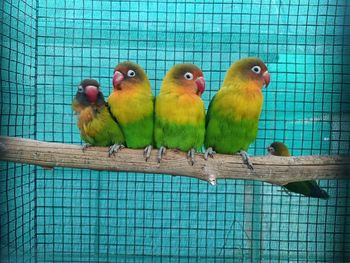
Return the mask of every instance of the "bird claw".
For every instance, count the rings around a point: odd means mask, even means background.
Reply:
[[[252,162],[251,162],[249,157],[246,151],[241,150],[239,153],[241,156],[243,160],[243,161],[247,166],[250,170],[254,170],[254,168]]]
[[[109,147],[108,156],[110,157],[111,155],[115,156],[115,152],[116,153],[120,150],[126,147],[122,144],[115,144]]]
[[[162,159],[162,158],[164,155],[166,151],[166,148],[162,146],[161,146],[158,151],[157,162],[160,163],[160,162]]]
[[[151,154],[152,149],[152,145],[147,146],[144,150],[143,155],[143,158],[144,156],[146,163],[149,159]]]
[[[189,160],[191,165],[193,166],[195,162],[195,149],[193,148],[189,150],[187,154],[187,158],[191,159]]]
[[[207,160],[208,160],[209,155],[212,159],[216,153],[213,149],[214,148],[210,147],[207,149],[206,150],[204,154],[204,159]]]
[[[81,148],[84,153],[86,149],[92,146],[90,145],[92,144],[87,143],[85,144],[83,144],[82,148]]]

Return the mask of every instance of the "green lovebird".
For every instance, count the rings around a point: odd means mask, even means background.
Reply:
[[[149,159],[152,148],[153,140],[154,116],[154,102],[150,82],[144,70],[138,65],[130,61],[126,61],[117,65],[114,71],[113,82],[113,91],[109,97],[108,102],[112,114],[118,121],[125,137],[127,147],[130,148],[139,149],[144,148],[144,156],[146,161]]]
[[[319,186],[315,180],[309,180],[307,181],[295,182],[289,183],[283,186],[284,187],[291,192],[298,193],[308,197],[312,197],[317,198],[326,199],[330,198],[326,191],[322,190]],[[270,145],[269,144],[268,150],[269,154],[277,156],[291,156],[288,149],[286,145],[280,142],[275,142]]]
[[[196,150],[200,150],[204,143],[205,125],[205,108],[201,96],[205,88],[205,83],[202,71],[196,66],[192,64],[177,64],[169,70],[163,80],[159,96],[156,98],[155,115],[155,129],[154,136],[156,148],[159,148],[158,155],[158,163],[161,160],[166,148],[170,148],[188,152],[188,157],[192,165],[194,164],[194,155]]]
[[[251,170],[253,167],[246,152],[250,144],[255,140],[257,133],[259,120],[263,102],[262,87],[270,85],[270,77],[266,65],[258,58],[243,58],[231,65],[226,74],[225,78],[221,87],[210,103],[206,119],[206,127],[205,146],[207,149],[204,156],[207,160],[208,155],[212,157],[214,153],[231,154],[240,153],[244,161]]]
[[[115,119],[111,116],[108,106],[105,101],[102,93],[100,90],[100,85],[95,79],[86,79],[80,82],[77,92],[72,104],[73,111],[77,114],[77,125],[80,130],[80,134],[83,141],[88,143],[84,145],[83,150],[90,146],[110,146],[109,155],[110,155],[116,152],[121,148],[123,148],[124,138],[122,131]]]

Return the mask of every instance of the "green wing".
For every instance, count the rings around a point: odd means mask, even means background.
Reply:
[[[308,197],[312,197],[317,198],[326,199],[330,198],[326,191],[320,188],[316,181],[312,180],[308,180],[310,181],[295,182],[284,185],[285,188],[292,192],[301,194]]]
[[[251,142],[256,138],[258,127],[258,120],[248,119],[236,120],[230,119],[222,115],[218,110],[213,108],[214,103],[219,103],[216,100],[216,96],[214,96],[209,106],[206,121],[206,127],[205,146],[206,148],[211,147],[218,153],[229,154],[233,154],[241,150],[247,150]]]
[[[81,134],[82,139],[86,142],[94,146],[110,146],[114,144],[123,144],[125,140],[124,141],[124,136],[121,129],[118,124],[109,112],[108,107],[103,107],[96,115],[94,119],[88,123],[86,123],[86,132],[82,133]]]

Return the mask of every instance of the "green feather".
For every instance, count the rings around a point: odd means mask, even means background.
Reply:
[[[126,143],[127,147],[132,148],[143,148],[149,145],[152,145],[153,141],[153,125],[154,127],[153,118],[153,111],[151,114],[136,122],[126,124],[122,126],[122,129],[126,139]]]
[[[203,144],[205,129],[204,121],[197,125],[192,125],[188,124],[186,125],[182,125],[171,123],[165,120],[160,118],[156,118],[155,131],[155,137],[156,147],[159,148],[162,146],[169,148],[178,149],[182,151],[187,151],[193,148],[197,151],[200,151]]]
[[[124,143],[124,137],[122,132],[119,126],[114,120],[110,114],[108,108],[104,105],[96,114],[92,121],[85,124],[86,128],[86,132],[81,132],[81,137],[85,142],[90,144],[94,146],[110,146],[114,144],[120,144]]]
[[[258,129],[258,119],[243,119],[239,121],[236,121],[227,117],[223,115],[212,106],[217,103],[215,95],[209,106],[206,120],[207,126],[206,130],[205,145],[207,147],[212,147],[217,153],[228,154],[233,154],[238,152],[241,150],[247,151],[250,143],[254,141],[256,137]],[[220,107],[215,107],[217,109]]]
[[[326,191],[322,190],[318,184],[315,180],[309,180],[307,181],[295,182],[289,183],[283,186],[284,187],[291,192],[297,193],[310,197],[326,199],[330,198]],[[287,157],[291,155],[290,154],[288,148],[284,143],[280,142],[275,142],[270,145],[270,146],[275,150],[271,153],[276,156],[283,156]]]
[[[294,182],[283,186],[288,190],[292,192],[301,194],[308,197],[312,197],[317,198],[326,199],[330,198],[326,191],[322,190],[319,186],[316,181],[312,180],[308,181],[296,182]]]

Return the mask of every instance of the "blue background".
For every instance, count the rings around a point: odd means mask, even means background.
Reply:
[[[265,99],[257,138],[248,151],[253,155],[264,155],[269,144],[276,140],[284,141],[295,155],[349,154],[350,138],[350,84],[349,4],[344,0],[241,1],[130,1],[121,3],[116,1],[4,0],[1,5],[1,134],[50,141],[80,144],[81,140],[70,105],[80,80],[84,78],[97,78],[106,97],[111,92],[111,80],[114,67],[119,61],[132,60],[144,67],[152,83],[154,94],[158,94],[163,76],[174,63],[191,62],[202,68],[207,84],[203,98],[207,106],[219,87],[230,64],[241,57],[259,56],[267,63],[272,78],[271,85],[263,91]],[[311,199],[283,192],[281,188],[266,183],[238,180],[222,180],[214,187],[196,179],[147,174],[98,172],[86,170],[56,168],[52,170],[44,170],[40,167],[2,162],[0,182],[1,258],[13,262],[18,260],[47,262],[56,261],[78,262],[95,261],[155,262],[174,261],[197,262],[266,261],[349,261],[350,237],[349,182],[341,181],[320,181],[331,197],[328,201]]]

